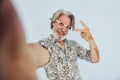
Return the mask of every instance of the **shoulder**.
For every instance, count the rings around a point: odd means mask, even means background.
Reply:
[[[48,47],[52,44],[52,39],[49,37],[45,38],[43,38],[37,42],[38,44],[47,48]]]
[[[27,47],[27,51],[29,54],[29,58],[31,61],[31,63],[37,65],[36,67],[39,68],[37,67],[41,67],[47,64],[49,60],[50,55],[49,54],[48,50],[44,47],[40,45],[37,43],[32,43],[34,44],[29,44],[25,47]],[[27,57],[28,57],[28,56],[27,55]],[[25,57],[25,59],[26,59],[26,58]]]
[[[81,43],[76,42],[75,40],[71,40],[67,39],[67,44],[70,46],[79,47],[83,47],[79,44]]]
[[[74,45],[78,44],[76,41],[67,39],[68,40],[66,40],[68,44]]]
[[[49,42],[50,41],[49,38],[42,38],[42,39],[38,41],[38,43]]]

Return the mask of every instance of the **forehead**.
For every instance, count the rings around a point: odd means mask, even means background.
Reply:
[[[58,19],[62,22],[67,25],[70,25],[70,18],[66,15],[60,15]]]

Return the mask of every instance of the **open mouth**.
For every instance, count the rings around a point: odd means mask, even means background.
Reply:
[[[53,35],[58,41],[62,41],[63,40],[66,38],[67,32],[66,31],[58,30],[53,30]]]
[[[58,33],[62,35],[66,35],[68,33],[61,30],[57,30]]]

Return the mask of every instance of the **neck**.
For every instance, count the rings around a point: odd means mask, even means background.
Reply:
[[[61,41],[57,41],[61,46],[64,45],[64,41],[63,40]]]
[[[64,48],[64,40],[60,41],[56,41],[60,44],[61,48],[65,49]]]

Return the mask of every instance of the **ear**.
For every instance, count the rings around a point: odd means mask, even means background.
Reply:
[[[52,24],[53,27],[56,25],[54,21]]]
[[[52,24],[52,30],[53,28],[54,27],[56,26],[56,23],[54,21]]]

